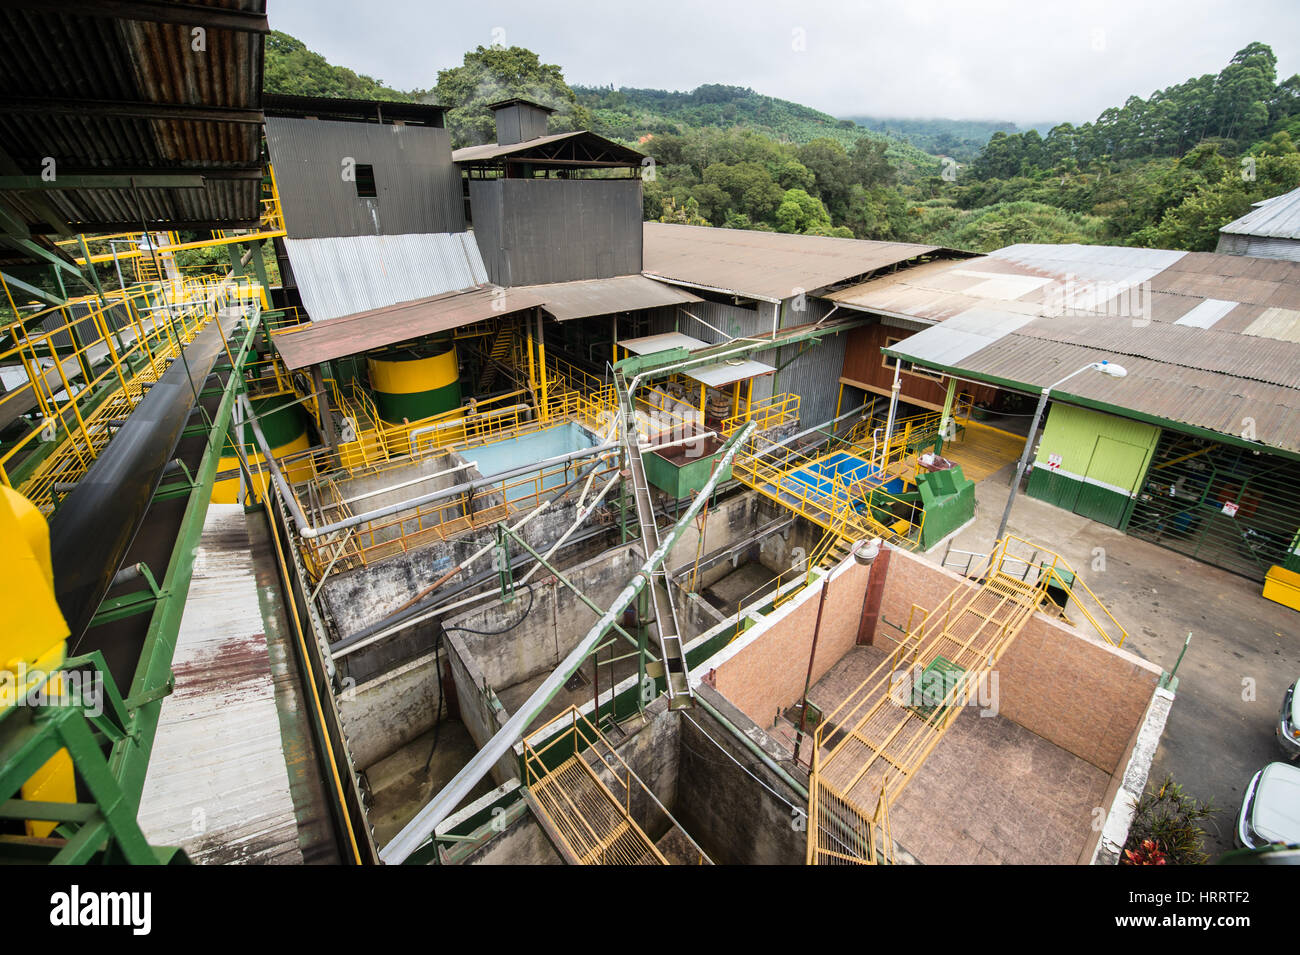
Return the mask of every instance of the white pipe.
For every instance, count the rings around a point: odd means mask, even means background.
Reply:
[[[616,474],[605,486],[594,500],[577,514],[573,522],[547,551],[543,556],[543,560],[549,561],[551,557],[582,524],[590,515],[616,483],[621,480],[621,475]],[[542,567],[542,563],[537,563],[517,582],[516,586],[526,583],[536,571]],[[595,476],[593,472],[591,479]]]
[[[889,451],[894,423],[895,423],[897,406],[901,384],[900,380],[901,364],[902,359],[896,357],[895,362],[894,378],[891,390],[891,396],[884,437],[884,443],[878,468],[883,471]]]
[[[425,426],[411,431],[408,440],[413,449],[419,437],[436,431],[463,425],[472,420],[491,418],[524,410],[530,410],[530,406],[523,404],[516,404],[485,412],[478,412]]]
[[[478,461],[471,461],[441,471],[395,484],[336,502],[331,503],[325,506],[334,507],[349,504],[424,482],[431,479],[478,466]]]

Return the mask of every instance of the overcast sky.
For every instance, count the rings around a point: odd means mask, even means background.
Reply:
[[[1092,120],[1102,109],[1196,75],[1218,72],[1236,51],[1255,39],[1270,44],[1279,58],[1279,78],[1300,71],[1300,2],[1292,0],[1078,0],[913,0],[906,2],[643,0],[597,0],[583,3],[498,0],[458,3],[398,0],[268,0],[271,27],[294,35],[330,60],[403,89],[432,87],[438,69],[460,64],[466,50],[495,43],[524,46],[561,67],[569,83],[688,90],[705,83],[728,83],[810,106],[832,114],[1007,119],[1021,123]]]

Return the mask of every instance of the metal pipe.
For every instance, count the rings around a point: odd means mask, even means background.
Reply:
[[[656,570],[708,500],[718,479],[755,427],[751,422],[729,441],[719,463],[686,512],[661,544],[622,590],[611,606],[567,656],[496,733],[457,774],[380,852],[381,861],[388,864],[401,864],[432,836],[437,826],[455,810],[491,768],[513,745],[616,622],[624,609],[645,587]]]
[[[269,470],[297,526],[300,537],[311,539],[361,524],[442,499],[459,495],[555,464],[564,464],[598,455],[606,456],[622,446],[614,442],[557,456],[417,497],[372,511],[362,513],[322,526],[313,526],[302,511],[290,486],[275,461],[268,442],[257,419],[250,417],[248,423],[251,427]],[[241,395],[240,400],[250,415],[252,410],[246,396]]]
[[[770,445],[754,454],[754,459],[764,457],[773,451],[790,443],[854,415],[866,408],[868,404],[864,403],[856,408],[837,417],[794,434]]]
[[[342,500],[331,506],[338,506],[346,504],[350,504],[396,490],[415,485],[434,478],[454,473],[461,470],[478,466],[477,460],[460,464],[447,469],[388,486],[372,491],[363,493],[356,496]]]
[[[799,795],[806,800],[810,797],[808,790],[770,757],[755,741],[750,738],[704,698],[701,694],[697,694],[696,701],[709,715],[720,723],[734,738],[740,742],[770,770],[776,774]]]

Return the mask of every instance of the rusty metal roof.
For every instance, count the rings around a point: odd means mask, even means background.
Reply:
[[[274,337],[273,341],[287,368],[293,370],[454,329],[470,323],[496,318],[543,304],[542,297],[515,289],[486,287],[478,289],[429,297],[310,324]]]
[[[203,188],[94,188],[5,191],[0,198],[36,235],[59,231],[110,232],[140,228],[142,219],[149,228],[203,229],[253,226],[260,217],[261,97],[266,0],[227,0],[142,4],[61,3],[56,0],[18,1],[0,11],[0,149],[3,175],[37,176],[53,158],[57,175],[157,176],[166,173],[203,175]],[[199,27],[204,51],[194,50]]]
[[[885,351],[926,366],[1035,392],[1090,362],[1107,359],[1123,364],[1129,375],[1121,380],[1081,374],[1066,385],[1062,397],[1241,439],[1244,431],[1270,447],[1300,453],[1300,263],[1225,255],[1104,247],[1015,246],[973,261],[916,269],[830,296],[845,304],[886,315],[901,315],[934,324]]]
[[[960,255],[937,246],[716,228],[649,222],[644,225],[644,274],[662,281],[769,302],[776,302],[845,282],[923,256],[937,253]]]
[[[699,297],[681,289],[635,274],[608,278],[583,280],[561,283],[514,287],[516,291],[539,296],[544,301],[543,308],[559,321],[605,315],[621,312],[701,301]]]

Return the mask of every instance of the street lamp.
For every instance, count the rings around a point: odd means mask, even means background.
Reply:
[[[1104,360],[1085,365],[1056,382],[1042,389],[1026,440],[1024,450],[1017,466],[1006,505],[996,536],[995,541],[1003,539],[1016,495],[1032,449],[1039,422],[1052,390],[1077,375],[1085,371],[1093,370],[1114,378],[1123,378],[1128,373],[1123,366]]]

